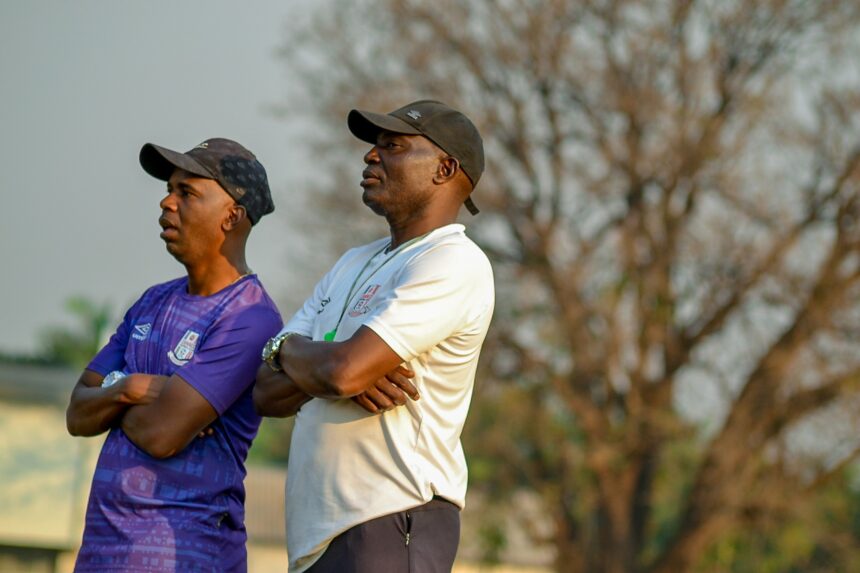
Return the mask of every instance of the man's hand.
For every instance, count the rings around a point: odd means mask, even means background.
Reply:
[[[416,373],[401,365],[376,381],[373,385],[363,392],[350,399],[370,413],[375,414],[384,412],[405,404],[407,399],[418,400],[420,397],[417,389],[410,380]]]
[[[139,374],[129,374],[120,380],[117,384],[119,393],[117,400],[122,403],[133,405],[147,404],[151,403],[157,399],[163,389],[166,378]]]
[[[384,387],[391,385],[384,382],[390,373],[395,372],[404,361],[378,334],[366,326],[361,326],[348,340],[337,342],[313,341],[303,336],[290,336],[280,345],[279,362],[287,375],[300,390],[314,397],[336,400],[357,396],[372,388],[379,390],[380,381]]]
[[[124,398],[136,400],[128,409],[121,419],[120,426],[128,439],[151,456],[157,458],[168,458],[181,451],[201,433],[206,431],[218,417],[217,411],[192,385],[182,378],[180,372],[168,377],[143,374],[132,375],[118,382],[116,386],[129,384],[122,389]]]
[[[127,375],[108,387],[101,387],[105,377],[93,370],[84,370],[73,390],[67,410],[67,429],[72,436],[94,436],[104,432],[118,424],[129,408],[134,405],[150,403],[159,395],[164,383],[164,378],[155,380],[154,377],[141,374]]]
[[[301,406],[313,398],[299,389],[292,380],[283,371],[275,371],[264,362],[258,369],[253,392],[253,398],[255,409],[261,416],[276,417],[289,417],[295,415]]]

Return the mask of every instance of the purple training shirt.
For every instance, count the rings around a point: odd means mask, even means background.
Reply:
[[[246,570],[244,511],[244,462],[261,420],[253,408],[251,392],[263,344],[282,327],[281,315],[255,275],[247,276],[210,297],[187,294],[187,277],[153,286],[129,309],[115,334],[87,368],[103,375],[115,370],[168,376],[178,374],[208,400],[218,414],[213,435],[194,439],[183,451],[167,459],[155,459],[134,445],[119,427],[110,431],[103,446],[92,482],[82,546],[76,564],[76,571],[122,572],[139,571],[165,572],[170,571],[221,572]]]

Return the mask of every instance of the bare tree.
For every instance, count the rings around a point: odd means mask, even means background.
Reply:
[[[496,434],[484,436],[506,455],[509,486],[525,484],[542,495],[553,525],[558,571],[679,573],[692,570],[703,552],[726,533],[781,517],[856,458],[860,441],[857,436],[860,312],[860,69],[848,55],[857,46],[860,6],[854,0],[651,0],[384,0],[336,3],[293,26],[283,51],[309,97],[303,110],[327,126],[316,139],[321,168],[330,173],[328,207],[348,206],[332,225],[355,220],[360,153],[345,154],[345,113],[354,106],[384,111],[425,96],[440,99],[465,110],[483,132],[489,162],[474,197],[484,213],[471,223],[471,232],[492,256],[497,277],[497,311],[482,367],[481,396],[517,396]],[[676,509],[668,519],[655,515],[656,496],[670,496]],[[677,450],[685,444],[693,448],[680,465]]]

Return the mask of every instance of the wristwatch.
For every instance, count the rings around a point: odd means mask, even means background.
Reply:
[[[297,333],[293,332],[284,332],[286,333],[279,334],[268,340],[263,349],[261,357],[266,364],[275,371],[283,371],[278,359],[280,349],[284,341]]]
[[[103,388],[107,388],[114,385],[121,379],[126,376],[125,372],[119,370],[115,370],[107,374],[103,379],[101,386]]]

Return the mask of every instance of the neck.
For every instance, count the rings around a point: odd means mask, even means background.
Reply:
[[[234,259],[220,258],[205,263],[187,264],[186,268],[188,276],[188,290],[189,294],[200,296],[209,296],[220,291],[250,272],[243,256]]]
[[[419,219],[412,221],[406,221],[399,223],[389,221],[391,240],[389,250],[396,248],[410,240],[428,233],[437,228],[443,227],[456,221],[456,212],[453,216],[449,215],[432,217],[427,216],[423,216]]]

